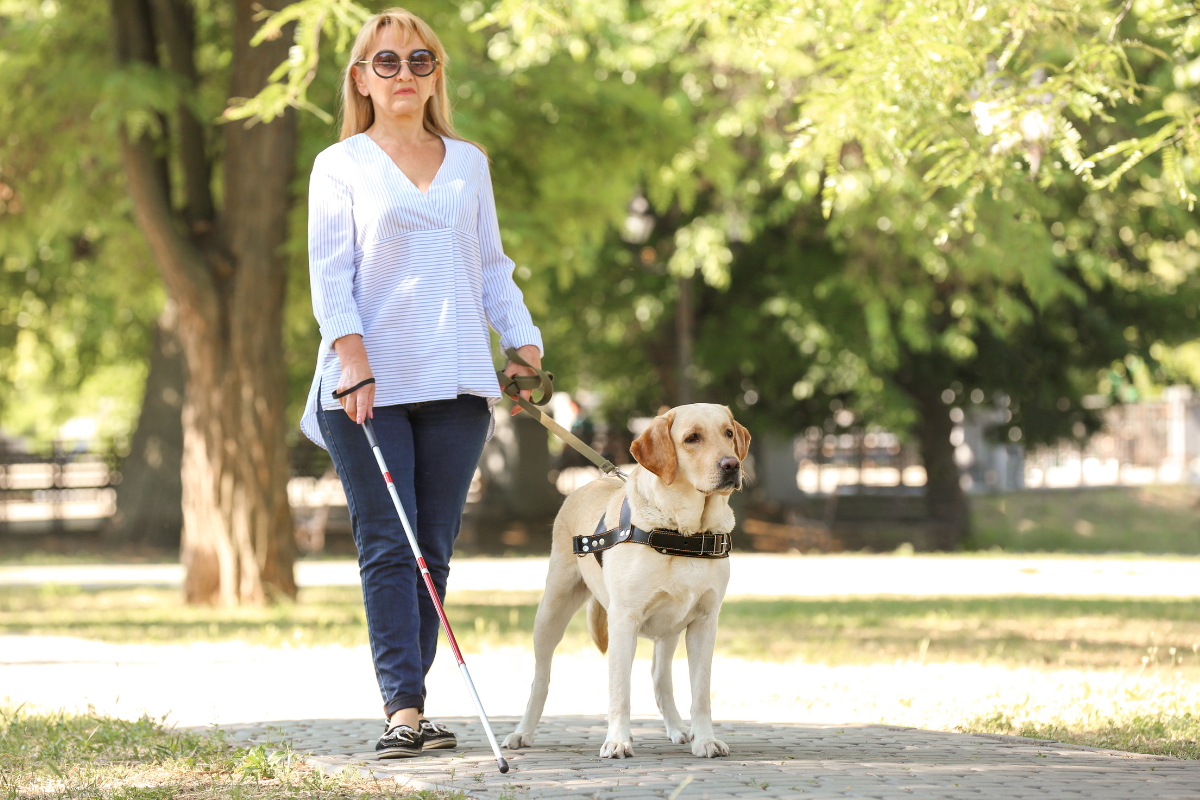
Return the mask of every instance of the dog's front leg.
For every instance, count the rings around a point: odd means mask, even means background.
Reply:
[[[504,739],[503,747],[514,749],[533,746],[535,731],[543,711],[548,692],[553,654],[574,614],[589,593],[577,572],[572,573],[564,569],[556,569],[553,560],[544,595],[536,614],[533,633],[535,660],[535,670],[527,708],[516,730]]]
[[[654,691],[657,705],[664,719],[669,739],[674,743],[681,744],[691,741],[692,735],[678,712],[673,691],[673,659],[679,638],[678,633],[655,640],[652,668]]]
[[[692,751],[694,755],[707,758],[729,755],[729,748],[725,743],[715,738],[711,715],[711,667],[717,628],[717,614],[711,614],[693,620],[688,626],[685,637],[692,693],[691,717]]]
[[[600,752],[601,758],[624,758],[633,756],[630,720],[630,689],[632,665],[636,649],[637,623],[626,614],[613,614],[610,609],[608,629],[609,639],[608,661],[609,675],[609,689],[608,734]]]

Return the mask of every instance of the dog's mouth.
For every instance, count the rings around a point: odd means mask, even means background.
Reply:
[[[710,493],[729,494],[736,490],[742,489],[742,477],[739,471],[738,474],[723,476],[719,479],[714,487],[708,491]]]

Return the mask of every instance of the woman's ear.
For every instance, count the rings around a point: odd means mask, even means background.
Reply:
[[[366,83],[366,77],[362,70],[357,66],[351,66],[351,76],[356,88],[361,95],[365,97],[369,97],[369,90]]]
[[[739,460],[744,461],[748,456],[751,437],[748,430],[734,419],[730,409],[726,407],[727,412],[729,413],[734,433],[734,448]]]
[[[641,466],[658,476],[664,484],[669,485],[676,479],[677,461],[675,446],[670,435],[670,430],[674,417],[674,411],[669,411],[664,415],[655,417],[648,428],[631,444],[630,453]]]

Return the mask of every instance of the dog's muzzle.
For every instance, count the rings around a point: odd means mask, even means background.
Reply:
[[[719,471],[717,490],[734,489],[740,488],[742,475],[741,471],[740,460],[730,456],[721,459],[718,465]]]

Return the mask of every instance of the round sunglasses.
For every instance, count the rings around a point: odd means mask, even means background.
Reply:
[[[407,64],[413,75],[420,77],[426,77],[432,74],[437,66],[438,60],[433,52],[423,49],[419,49],[412,52],[407,59],[401,59],[397,53],[390,51],[380,51],[370,60],[363,60],[355,63],[362,64],[370,64],[373,70],[380,78],[389,79],[395,77],[400,71],[403,65]]]

